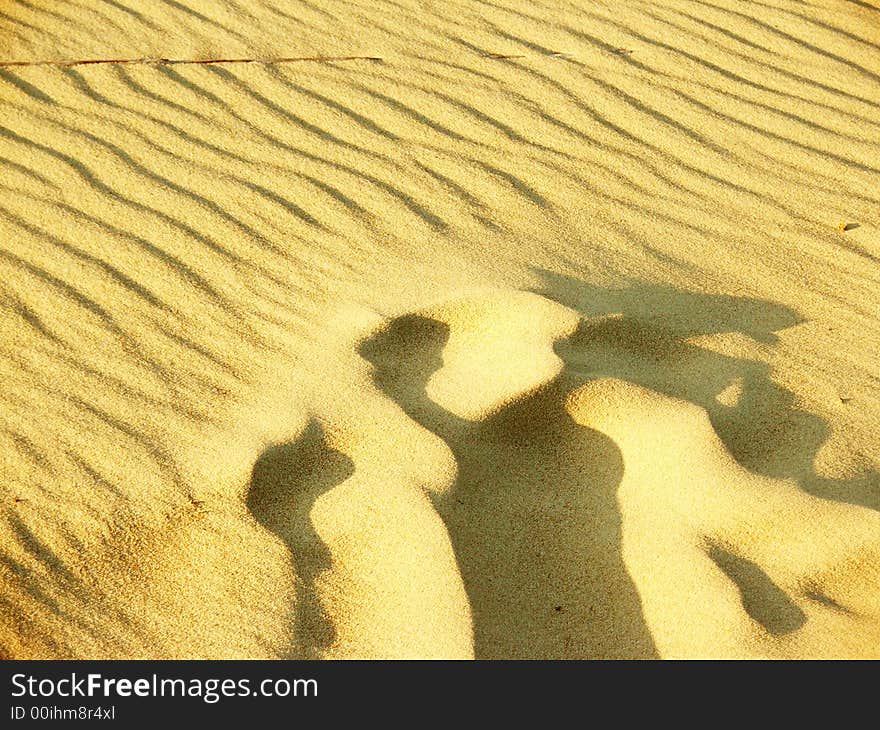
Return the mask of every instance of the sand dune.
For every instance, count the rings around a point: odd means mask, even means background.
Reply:
[[[880,208],[880,8],[871,2],[576,2],[236,1],[21,0],[0,5],[0,467],[0,655],[11,658],[461,657],[466,658],[880,657],[880,254],[877,213]]]

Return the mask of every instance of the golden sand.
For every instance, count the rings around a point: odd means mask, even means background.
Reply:
[[[880,657],[880,7],[875,2],[718,0],[611,1],[219,0],[25,0],[0,3],[0,470],[0,655],[13,658],[474,657],[483,658]]]

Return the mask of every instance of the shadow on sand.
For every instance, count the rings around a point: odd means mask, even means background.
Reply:
[[[320,425],[313,420],[297,441],[272,446],[265,450],[254,465],[246,505],[258,522],[282,539],[290,552],[296,580],[296,602],[291,614],[291,652],[286,658],[317,658],[321,650],[329,646],[335,640],[335,629],[324,610],[314,588],[314,582],[321,573],[331,567],[330,552],[314,529],[310,515],[314,503],[323,494],[344,481],[353,473],[353,462],[346,456],[327,445]]]
[[[570,277],[541,271],[547,285],[536,291],[589,317],[621,315],[600,321],[584,321],[576,335],[556,347],[569,370],[589,378],[608,377],[618,378],[705,408],[714,428],[730,452],[744,468],[771,478],[794,479],[804,491],[822,498],[880,510],[880,475],[874,470],[850,479],[829,479],[816,473],[813,466],[818,453],[831,432],[823,418],[798,408],[794,394],[772,380],[769,366],[759,361],[726,356],[687,342],[685,338],[718,333],[738,332],[770,346],[777,341],[776,333],[803,321],[794,311],[774,303],[755,299],[694,293],[640,281],[627,288],[610,290]],[[740,392],[734,403],[724,404],[717,396],[734,383]]]
[[[806,491],[822,497],[880,509],[877,474],[840,482],[820,477],[812,470],[813,458],[829,433],[823,419],[796,408],[793,394],[772,382],[765,363],[721,355],[686,342],[686,337],[736,331],[769,345],[776,341],[776,332],[801,322],[796,312],[773,303],[754,299],[696,294],[643,282],[621,290],[603,289],[569,277],[542,271],[546,285],[537,292],[591,317],[614,314],[618,317],[583,322],[575,334],[555,348],[565,364],[564,372],[552,383],[481,422],[466,421],[433,402],[425,391],[430,378],[443,364],[443,351],[451,332],[445,323],[419,315],[404,315],[361,345],[360,354],[374,366],[375,383],[412,418],[448,443],[460,468],[454,490],[435,505],[447,525],[473,611],[477,658],[646,658],[657,654],[642,613],[640,599],[621,556],[621,518],[615,494],[623,472],[621,453],[609,437],[575,423],[563,407],[565,392],[599,376],[621,379],[704,407],[721,438],[744,467],[768,476],[796,479]],[[722,549],[707,549],[707,554],[738,587],[747,613],[773,635],[799,629],[805,619],[795,604],[755,565]],[[726,406],[716,397],[735,382],[741,386],[737,402]]]
[[[449,332],[445,323],[419,316],[404,316],[361,346],[361,354],[375,366],[375,381],[409,416],[448,442],[458,462],[459,476],[452,492],[435,504],[449,531],[473,613],[476,658],[559,658],[600,657],[632,658],[657,656],[654,645],[643,619],[638,595],[620,556],[621,534],[615,493],[623,470],[619,451],[609,438],[575,423],[563,408],[564,399],[557,382],[480,423],[465,421],[429,400],[425,390],[429,377],[440,367]]]

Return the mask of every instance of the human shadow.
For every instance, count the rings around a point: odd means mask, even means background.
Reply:
[[[327,445],[321,425],[313,420],[296,441],[274,445],[265,450],[254,465],[246,501],[248,508],[258,522],[283,540],[290,553],[296,582],[296,603],[291,612],[291,649],[287,658],[314,659],[335,640],[335,628],[326,613],[314,586],[319,574],[331,568],[331,554],[314,528],[310,515],[313,505],[320,496],[344,481],[355,472],[352,459]]]
[[[737,461],[750,471],[774,478],[795,480],[804,491],[822,498],[880,510],[880,475],[874,469],[852,478],[836,479],[819,475],[814,469],[815,458],[831,432],[823,418],[798,407],[793,393],[773,381],[769,365],[760,361],[724,355],[688,342],[687,338],[703,335],[738,332],[770,346],[778,340],[776,332],[803,322],[797,313],[787,307],[758,299],[687,292],[672,287],[638,281],[620,289],[609,289],[545,270],[538,271],[546,284],[535,291],[580,312],[585,317],[575,335],[555,347],[568,370],[586,378],[613,377],[704,407],[717,434]],[[738,389],[735,397],[726,401],[722,394],[730,387]]]
[[[650,658],[658,655],[642,614],[639,596],[624,564],[621,552],[621,520],[615,496],[624,469],[619,450],[608,437],[575,423],[564,407],[564,392],[573,386],[560,379],[480,422],[464,420],[431,400],[426,389],[432,374],[441,367],[450,329],[442,321],[407,314],[361,345],[360,354],[374,366],[374,382],[413,419],[445,440],[457,459],[458,476],[452,491],[434,502],[447,527],[471,605],[476,658]]]
[[[361,345],[360,354],[374,366],[374,382],[414,420],[446,441],[456,458],[459,472],[452,491],[434,502],[449,531],[473,613],[477,658],[652,657],[657,652],[642,613],[639,596],[621,556],[621,519],[616,494],[624,470],[620,451],[608,437],[574,422],[563,406],[566,393],[595,378],[617,378],[701,406],[732,455],[747,469],[770,477],[793,479],[806,491],[823,498],[880,509],[880,491],[876,471],[851,479],[829,479],[814,472],[814,460],[830,430],[822,418],[797,407],[795,395],[773,381],[769,366],[757,360],[722,355],[689,341],[695,336],[737,332],[769,346],[778,341],[778,332],[803,321],[788,307],[753,298],[699,294],[643,281],[621,289],[610,289],[542,270],[545,283],[537,292],[580,312],[585,317],[574,334],[554,347],[565,367],[554,381],[481,421],[469,421],[441,407],[428,396],[428,382],[441,365],[450,330],[446,323],[413,313],[399,318]],[[705,554],[738,586],[745,611],[772,635],[796,631],[806,620],[799,608],[755,563],[711,544]]]

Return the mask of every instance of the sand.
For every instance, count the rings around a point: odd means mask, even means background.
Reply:
[[[20,0],[0,4],[0,655],[9,658],[785,658],[880,657],[880,8],[874,1],[665,0],[661,2],[245,0]]]

